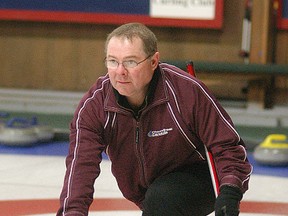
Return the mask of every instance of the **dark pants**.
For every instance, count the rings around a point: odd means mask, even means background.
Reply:
[[[142,216],[205,216],[214,211],[215,197],[209,169],[207,164],[200,165],[179,171],[173,172],[161,177],[160,177],[153,182],[148,189],[145,195],[145,199],[143,202],[143,212]]]

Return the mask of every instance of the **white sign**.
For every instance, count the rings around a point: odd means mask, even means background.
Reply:
[[[150,0],[150,16],[152,17],[159,18],[190,19],[211,20],[215,19],[215,9],[216,5],[215,0]]]

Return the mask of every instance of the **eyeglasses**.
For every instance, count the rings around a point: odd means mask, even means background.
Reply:
[[[121,63],[113,59],[107,59],[103,60],[105,61],[105,66],[109,69],[117,69],[120,64],[122,64],[125,69],[129,69],[134,68],[145,61],[150,57],[152,56],[150,55],[145,58],[145,59],[138,62],[137,62],[134,60],[126,60]]]

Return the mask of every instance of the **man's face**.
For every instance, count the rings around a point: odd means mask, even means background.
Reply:
[[[121,95],[126,96],[129,101],[129,99],[133,100],[138,98],[136,97],[141,97],[145,96],[148,88],[149,82],[151,81],[154,71],[158,64],[159,58],[159,53],[157,52],[153,55],[147,59],[147,55],[143,49],[143,44],[141,39],[135,37],[131,41],[125,38],[112,37],[109,42],[107,46],[107,52],[106,61],[115,61],[119,63],[117,68],[108,68],[108,72],[112,85]],[[135,67],[131,68],[125,68],[122,63],[132,60],[136,62],[139,62],[145,59],[146,60],[139,64]]]

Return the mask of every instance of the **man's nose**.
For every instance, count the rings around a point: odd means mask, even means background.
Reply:
[[[126,75],[127,74],[127,70],[122,63],[120,63],[117,68],[116,70],[116,74],[117,73],[120,75]]]

